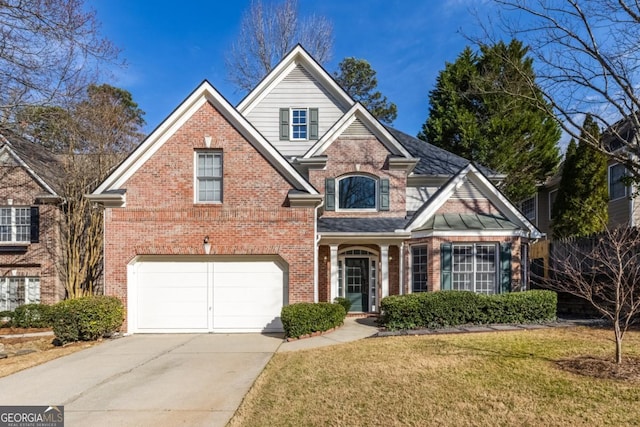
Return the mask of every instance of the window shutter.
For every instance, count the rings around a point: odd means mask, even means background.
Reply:
[[[441,290],[451,290],[452,286],[452,243],[443,243],[442,242],[440,252],[441,278]]]
[[[316,108],[310,108],[309,111],[309,139],[314,140],[314,139],[318,139],[318,109]]]
[[[501,284],[500,292],[511,292],[511,243],[504,243],[500,245],[500,286]]]
[[[280,131],[280,140],[289,140],[289,108],[280,108],[280,121],[279,125]]]
[[[39,243],[39,229],[40,224],[39,207],[37,206],[32,206],[30,209],[30,239],[31,243]]]
[[[335,211],[335,179],[331,178],[327,178],[325,181],[325,209],[328,211]]]
[[[380,180],[380,190],[379,199],[380,197],[379,210],[382,211],[389,211],[390,207],[389,186],[389,179],[385,178]]]

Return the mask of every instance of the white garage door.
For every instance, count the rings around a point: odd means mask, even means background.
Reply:
[[[134,307],[130,307],[129,313],[135,315],[135,323],[131,329],[138,332],[282,332],[280,312],[285,300],[285,272],[276,261],[253,261],[219,261],[213,262],[191,261],[143,261],[135,265],[136,290],[130,302]]]

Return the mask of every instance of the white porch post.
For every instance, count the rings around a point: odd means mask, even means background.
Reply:
[[[380,245],[381,253],[381,284],[382,298],[389,296],[389,245]]]
[[[405,246],[404,242],[402,242],[399,248],[399,257],[400,255],[399,264],[399,294],[402,295],[404,294],[404,264]]]
[[[338,245],[333,243],[330,247],[330,266],[331,288],[330,302],[333,302],[334,299],[339,296],[338,293]]]

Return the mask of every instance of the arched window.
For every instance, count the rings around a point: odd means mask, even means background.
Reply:
[[[377,209],[377,180],[366,176],[356,175],[354,176],[348,176],[343,178],[338,181],[338,209]]]

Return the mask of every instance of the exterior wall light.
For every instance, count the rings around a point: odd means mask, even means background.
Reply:
[[[203,246],[205,254],[210,254],[211,246],[210,242],[209,241],[209,235],[205,236],[203,243]]]

